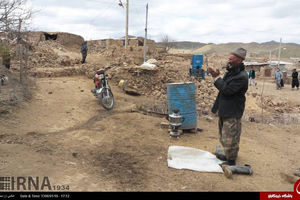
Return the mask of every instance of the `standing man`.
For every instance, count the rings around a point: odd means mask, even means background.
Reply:
[[[277,70],[275,73],[276,88],[277,90],[281,89],[281,80],[283,79],[283,75],[278,67]]]
[[[238,155],[240,138],[241,132],[241,120],[245,107],[245,103],[246,99],[245,94],[248,89],[248,75],[246,71],[243,62],[246,56],[247,51],[243,48],[239,48],[230,54],[230,55],[226,69],[227,73],[221,79],[219,69],[215,70],[209,67],[208,70],[214,79],[215,80],[214,85],[219,91],[218,95],[213,106],[212,110],[213,114],[218,112],[219,120],[219,139],[224,149],[223,156],[224,162],[220,165],[227,165],[231,166],[236,164],[236,160]],[[222,155],[217,155],[218,158],[221,159]]]
[[[257,85],[255,78],[255,70],[254,70],[252,65],[250,72],[249,70],[249,83],[251,87],[252,83],[253,81],[255,86]]]
[[[298,91],[299,89],[299,84],[298,73],[296,69],[294,69],[292,75],[292,91],[296,85],[297,89]]]
[[[82,61],[81,62],[82,64],[86,62],[85,61],[87,56],[88,49],[87,45],[87,41],[84,41],[81,47]]]

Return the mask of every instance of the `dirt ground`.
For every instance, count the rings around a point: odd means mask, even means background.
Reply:
[[[167,163],[168,146],[175,145],[192,147],[212,152],[218,143],[217,120],[214,116],[212,120],[202,117],[198,117],[198,126],[204,130],[195,134],[189,133],[183,135],[179,138],[171,138],[166,129],[160,128],[160,122],[165,121],[162,117],[146,115],[138,112],[134,112],[136,105],[147,102],[151,104],[152,98],[143,96],[135,97],[124,94],[122,90],[116,86],[112,86],[116,103],[113,110],[107,111],[101,107],[89,90],[94,87],[92,80],[82,76],[75,77],[41,78],[36,79],[37,89],[30,101],[18,106],[11,115],[1,115],[0,122],[1,131],[0,136],[0,170],[2,176],[48,176],[52,185],[69,185],[71,191],[293,191],[293,183],[298,178],[292,174],[300,167],[299,155],[300,149],[299,124],[279,124],[250,122],[244,119],[243,123],[238,164],[251,164],[255,173],[251,176],[234,175],[233,179],[227,179],[222,173],[204,173],[187,170],[179,170],[168,168]],[[290,87],[286,86],[283,90],[277,91],[270,81],[265,86],[265,91],[270,95],[288,98],[291,103],[299,102],[300,91],[290,91]],[[251,95],[247,95],[247,106],[246,115],[256,105]],[[251,86],[248,91],[261,92],[263,82],[259,81],[257,87]]]

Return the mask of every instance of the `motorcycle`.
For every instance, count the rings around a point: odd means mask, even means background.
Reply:
[[[108,79],[107,70],[111,69],[111,65],[103,70],[99,70],[95,73],[94,77],[95,89],[91,90],[92,93],[98,98],[99,102],[105,109],[110,110],[114,107],[114,97],[112,92],[110,88],[108,83]]]

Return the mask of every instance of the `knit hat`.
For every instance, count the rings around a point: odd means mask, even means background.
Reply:
[[[245,60],[246,55],[247,51],[243,48],[239,48],[234,51],[230,53],[232,54],[244,60]]]

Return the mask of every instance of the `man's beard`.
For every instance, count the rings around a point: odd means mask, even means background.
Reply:
[[[231,69],[239,66],[239,64],[233,63],[227,63],[226,69],[228,70],[232,70]]]

